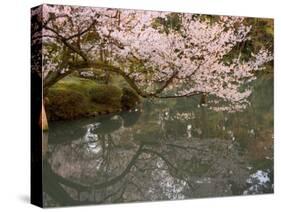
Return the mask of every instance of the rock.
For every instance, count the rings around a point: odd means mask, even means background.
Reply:
[[[123,110],[128,110],[133,108],[140,102],[140,98],[139,97],[132,89],[125,87],[122,90],[122,94],[123,92],[121,99],[121,106]]]

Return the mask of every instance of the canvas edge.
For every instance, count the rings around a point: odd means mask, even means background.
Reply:
[[[41,114],[42,96],[42,79],[37,72],[32,71],[32,65],[37,62],[37,63],[42,64],[39,60],[43,61],[42,60],[42,54],[39,54],[39,59],[37,58],[36,54],[42,50],[42,40],[40,45],[32,45],[32,22],[34,21],[32,18],[32,11],[41,7],[42,11],[42,4],[37,6],[30,9],[30,15],[31,27],[30,31],[31,47],[31,68],[30,72],[31,82],[31,91],[30,89],[31,97],[31,118],[30,116],[31,122],[31,142],[30,146],[31,150],[31,159],[30,164],[31,162],[30,195],[30,200],[31,204],[38,206],[42,208],[43,206],[43,190],[42,167],[42,130],[39,124]],[[37,68],[40,69],[42,70],[42,65]]]

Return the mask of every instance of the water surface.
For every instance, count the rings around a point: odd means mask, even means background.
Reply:
[[[110,203],[194,198],[271,193],[273,192],[273,78],[270,74],[262,77],[255,84],[250,100],[251,104],[242,112],[216,112],[205,106],[199,106],[199,97],[161,100],[145,100],[141,106],[133,111],[84,119],[50,123],[49,135],[45,134],[44,165],[43,177],[44,185],[44,206]]]

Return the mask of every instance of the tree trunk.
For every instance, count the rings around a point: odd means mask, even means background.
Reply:
[[[41,128],[43,131],[47,131],[48,129],[48,122],[45,110],[44,101],[42,103],[42,107],[40,117],[39,124]]]
[[[200,100],[200,105],[203,105],[207,103],[207,95],[206,94],[202,94]]]

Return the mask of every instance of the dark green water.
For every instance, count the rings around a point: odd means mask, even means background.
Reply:
[[[272,193],[273,189],[273,77],[268,74],[256,81],[250,100],[251,104],[242,112],[215,112],[206,107],[198,107],[199,98],[186,99],[182,98],[177,99],[145,101],[141,107],[133,111],[93,118],[62,122],[54,122],[50,124],[49,135],[45,134],[44,169],[43,173],[44,189],[44,203],[46,207],[55,206],[143,201],[225,196]]]

